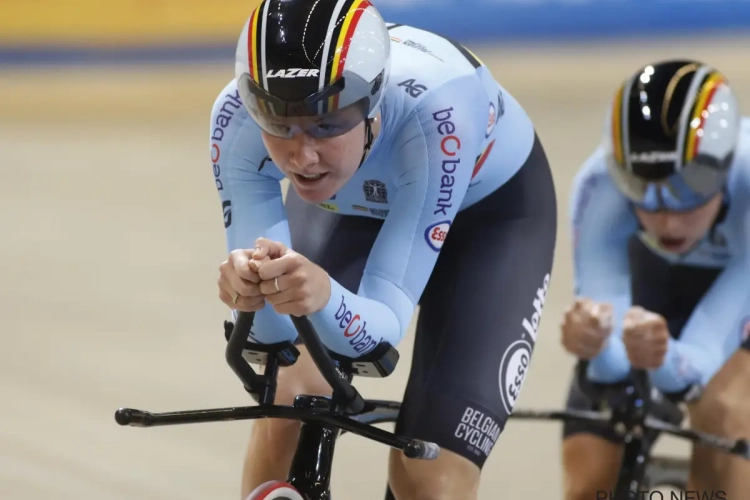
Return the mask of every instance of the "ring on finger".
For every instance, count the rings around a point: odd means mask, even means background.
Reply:
[[[278,278],[277,276],[274,280],[275,287],[278,294],[280,291],[280,290],[278,282]]]

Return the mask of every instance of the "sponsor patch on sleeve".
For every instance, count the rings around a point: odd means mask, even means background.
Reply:
[[[438,252],[442,247],[450,227],[450,221],[446,220],[444,221],[436,222],[427,227],[425,231],[425,238],[428,244],[434,251]]]

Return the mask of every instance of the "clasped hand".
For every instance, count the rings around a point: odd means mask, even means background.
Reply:
[[[593,359],[601,353],[612,331],[613,323],[612,317],[613,311],[611,305],[598,303],[586,298],[578,298],[565,314],[561,327],[562,335],[562,343],[566,350],[581,359]],[[665,318],[658,314],[646,310],[638,306],[632,306],[625,315],[622,327],[622,340],[631,366],[636,369],[657,369],[663,365],[666,356],[670,335]]]
[[[665,318],[660,315],[635,306],[626,313],[623,323],[623,340],[631,365],[636,369],[657,369],[663,365],[667,351],[670,334]]]
[[[227,306],[238,311],[253,312],[262,309],[266,303],[271,304],[277,313],[298,316],[308,315],[323,309],[328,302],[331,292],[330,279],[327,272],[300,254],[288,248],[282,243],[259,237],[253,249],[234,249],[220,266],[220,274],[218,279],[219,297]]]

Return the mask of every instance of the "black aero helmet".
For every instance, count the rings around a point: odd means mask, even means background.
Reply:
[[[724,187],[738,140],[741,116],[738,102],[725,77],[718,71],[698,61],[686,60],[669,60],[642,67],[620,86],[613,101],[605,139],[609,171],[621,192],[638,206],[647,210],[689,210],[700,206]]]
[[[388,80],[390,68],[390,40],[387,26],[374,6],[367,0],[263,0],[251,14],[241,33],[236,50],[235,74],[241,99],[252,119],[269,134],[283,136],[287,130],[278,124],[288,118],[313,117],[326,117],[335,122],[347,122],[337,130],[343,132],[346,128],[376,115]],[[342,112],[355,107],[359,113]]]

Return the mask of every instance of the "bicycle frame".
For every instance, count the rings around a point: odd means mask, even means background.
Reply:
[[[235,325],[225,322],[225,333],[227,344],[225,355],[227,362],[243,384],[244,388],[260,405],[253,406],[157,413],[128,408],[119,408],[115,414],[116,423],[125,426],[143,427],[265,418],[285,418],[302,422],[299,440],[287,481],[309,500],[329,500],[330,478],[336,439],[340,433],[350,432],[401,450],[407,458],[431,460],[439,455],[439,447],[433,443],[408,438],[374,427],[377,423],[395,421],[400,403],[378,400],[364,400],[351,383],[354,375],[377,377],[386,377],[392,373],[398,361],[398,352],[387,343],[380,344],[373,352],[356,359],[347,358],[330,354],[320,341],[307,317],[291,317],[313,360],[333,390],[332,397],[303,395],[297,396],[292,406],[274,405],[278,368],[296,363],[299,352],[290,342],[270,345],[255,344],[247,341],[254,317],[254,313],[239,313]],[[249,363],[265,365],[263,376],[255,373]]]

